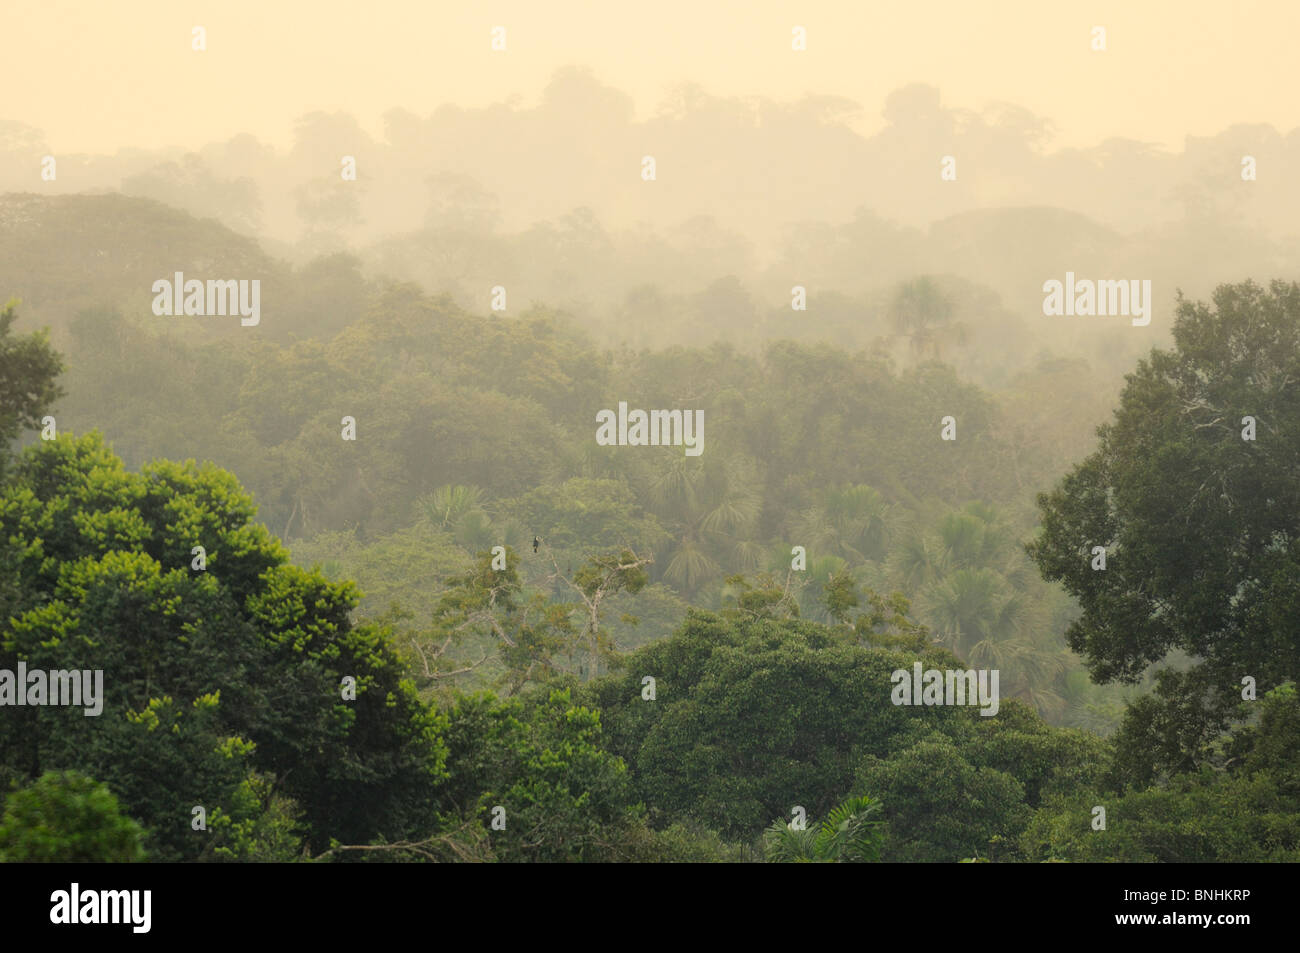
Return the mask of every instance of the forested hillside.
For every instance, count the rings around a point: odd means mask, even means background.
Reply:
[[[822,292],[876,332],[785,336],[775,323],[741,344],[697,344],[667,321],[638,346],[617,345],[572,314],[543,304],[480,314],[416,284],[365,274],[348,255],[291,266],[244,238],[156,203],[108,195],[46,199],[4,198],[5,281],[19,298],[0,323],[0,437],[19,440],[0,489],[0,669],[103,669],[102,710],[15,708],[0,723],[0,777],[14,786],[0,823],[4,859],[301,860],[1297,860],[1300,849],[1295,641],[1287,626],[1297,608],[1296,448],[1300,425],[1300,285],[1223,285],[1211,302],[1180,301],[1171,345],[1117,371],[1036,337],[998,336],[996,294],[941,276],[916,275],[859,299]],[[149,284],[174,272],[264,276],[263,320],[255,331],[228,317],[160,317],[149,312]],[[600,446],[596,415],[619,406],[702,409],[701,448]],[[890,679],[913,666],[1000,672],[997,709],[900,706]],[[55,332],[49,339],[19,323],[29,301]],[[1098,805],[1113,821],[1095,837]]]

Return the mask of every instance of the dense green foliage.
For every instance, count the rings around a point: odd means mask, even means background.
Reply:
[[[1040,496],[1044,532],[1029,549],[1047,577],[1061,580],[1083,610],[1067,635],[1098,681],[1138,679],[1152,664],[1173,656],[1184,663],[1162,671],[1156,693],[1128,710],[1121,740],[1123,780],[1143,784],[1172,772],[1193,771],[1212,760],[1216,738],[1238,714],[1247,678],[1264,690],[1300,677],[1300,644],[1292,631],[1300,602],[1300,287],[1276,282],[1267,290],[1250,283],[1218,289],[1213,308],[1186,300],[1180,304],[1173,351],[1154,351],[1130,378],[1113,421],[1099,430],[1100,448],[1071,472],[1054,492]],[[1093,546],[1106,547],[1106,570],[1091,569]]]
[[[48,772],[30,785],[9,795],[0,818],[0,862],[132,862],[145,859],[139,825],[121,814],[118,801],[106,785],[73,772]]]
[[[9,445],[25,430],[39,426],[41,412],[49,407],[63,394],[55,380],[62,369],[62,361],[49,345],[47,333],[37,332],[21,337],[12,335],[12,327],[17,318],[16,302],[10,300],[0,312],[0,478],[4,475]]]
[[[423,710],[381,628],[351,623],[355,591],[288,564],[285,551],[263,526],[249,522],[253,507],[232,476],[213,467],[162,462],[131,474],[98,437],[61,437],[29,447],[0,495],[1,564],[16,587],[3,606],[6,623],[0,635],[0,667],[13,669],[19,659],[38,669],[101,669],[104,673],[103,714],[93,718],[72,707],[11,708],[0,726],[0,769],[10,772],[76,769],[108,782],[151,833],[150,850],[161,858],[202,853],[181,822],[194,804],[243,824],[258,771],[276,773],[282,793],[299,802],[314,843],[323,844],[330,835],[362,840],[407,823],[443,770],[437,718]],[[344,676],[356,678],[356,700],[345,704],[339,687]],[[206,569],[195,570],[192,546],[206,548]]]
[[[579,602],[576,575],[590,558],[630,549],[646,560],[644,590],[608,593],[596,640],[563,661],[572,672],[606,664],[603,653],[633,649],[673,630],[689,605],[720,609],[732,574],[788,573],[795,545],[807,550],[807,573],[796,573],[791,585],[805,618],[831,621],[820,590],[832,577],[908,594],[920,619],[957,655],[1006,670],[1005,690],[1057,723],[1108,729],[1115,720],[1124,692],[1093,687],[1062,639],[1074,609],[1058,590],[1038,580],[1019,543],[1033,528],[1025,491],[1065,465],[1059,429],[1086,429],[1076,393],[1057,397],[1047,375],[1024,380],[1031,393],[990,394],[933,361],[900,370],[881,356],[784,341],[754,356],[721,345],[708,349],[606,353],[560,316],[540,309],[512,321],[473,315],[407,285],[378,289],[364,313],[337,334],[315,334],[288,345],[260,339],[257,347],[162,337],[112,313],[85,313],[70,331],[70,393],[59,419],[72,430],[82,421],[112,434],[115,449],[136,466],[158,456],[211,458],[238,475],[258,502],[260,519],[289,543],[297,562],[361,586],[363,618],[391,621],[404,652],[443,644],[425,623],[464,567],[497,544],[517,552],[521,598]],[[671,450],[637,454],[594,445],[595,412],[628,399],[643,407],[701,406],[706,413],[705,452],[695,459]],[[468,632],[449,647],[444,672],[474,666],[458,680],[467,688],[520,687],[487,643]],[[1027,421],[1021,406],[1049,399],[1058,413]],[[939,440],[940,419],[960,412],[958,440]],[[344,415],[357,419],[357,441],[339,439]],[[143,394],[122,378],[123,371],[154,388]]]
[[[1032,508],[1028,498],[1078,457],[1097,394],[1070,391],[1079,363],[1043,355],[1031,369],[988,390],[944,363],[962,346],[964,313],[945,284],[923,277],[898,285],[888,303],[894,346],[915,358],[901,367],[883,350],[778,340],[747,352],[726,346],[609,352],[563,315],[541,307],[509,320],[479,317],[413,286],[363,280],[346,257],[295,275],[234,238],[227,253],[275,272],[292,325],[252,340],[156,329],[111,310],[87,310],[67,326],[63,358],[40,332],[13,337],[14,310],[0,314],[0,669],[103,670],[103,713],[37,705],[0,709],[0,779],[10,788],[0,829],[3,859],[574,861],[1300,860],[1295,615],[1299,609],[1300,285],[1223,286],[1210,306],[1182,301],[1172,347],[1139,362],[1094,450]],[[704,407],[704,455],[595,446],[595,412],[627,400],[640,407]],[[999,670],[1000,710],[895,704],[892,674],[922,668]],[[58,415],[58,433],[31,439],[46,412]],[[958,416],[958,440],[938,438],[944,415]],[[357,441],[339,439],[343,416],[357,420]],[[1093,546],[1106,548],[1106,570],[1092,568]]]
[[[768,861],[775,862],[871,862],[878,859],[881,839],[880,822],[874,819],[880,808],[879,802],[868,796],[851,798],[834,808],[818,829],[775,821],[764,833],[764,843]]]

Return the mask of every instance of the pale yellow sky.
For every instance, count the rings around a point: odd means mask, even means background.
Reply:
[[[1056,124],[1055,146],[1091,146],[1116,135],[1179,148],[1186,135],[1211,135],[1234,123],[1265,122],[1287,131],[1300,125],[1299,4],[1296,0],[1120,0],[998,0],[727,2],[709,0],[462,2],[372,0],[344,3],[333,0],[0,0],[0,118],[38,126],[56,152],[111,152],[121,147],[198,146],[246,131],[279,148],[288,145],[294,118],[315,109],[352,112],[373,136],[381,133],[383,112],[398,106],[424,116],[443,103],[477,107],[511,98],[532,104],[555,69],[576,63],[635,99],[640,117],[651,114],[674,84],[696,81],[710,93],[792,100],[809,93],[850,97],[865,107],[864,133],[877,128],[885,95],[916,80],[940,87],[945,106],[978,110],[1002,100],[1024,106]],[[808,29],[808,51],[791,52],[791,29],[798,24]],[[507,51],[492,52],[489,31],[499,24],[507,29]],[[191,27],[206,27],[208,51],[191,51]],[[1091,52],[1091,29],[1106,27],[1108,51]]]

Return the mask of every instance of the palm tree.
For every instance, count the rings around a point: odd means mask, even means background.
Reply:
[[[945,645],[976,668],[996,669],[1002,674],[1001,695],[1025,700],[1046,717],[1056,717],[1066,708],[1066,700],[1052,687],[1065,672],[1069,656],[1059,644],[1054,644],[1039,611],[1021,594],[1014,592],[1003,577],[992,569],[960,569],[950,574],[927,594],[927,620]]]
[[[884,836],[883,821],[877,817],[882,808],[881,802],[869,796],[850,798],[833,809],[818,829],[794,829],[778,818],[764,833],[764,845],[767,861],[782,863],[821,862],[864,863],[878,860]]]
[[[904,591],[915,591],[940,579],[948,570],[948,555],[941,541],[927,533],[913,533],[906,537],[890,556],[889,565],[900,580]]]
[[[866,484],[824,489],[812,505],[803,510],[793,528],[794,539],[810,551],[837,555],[855,564],[882,557],[896,528],[895,508],[888,504],[880,492]]]
[[[513,519],[498,523],[492,519],[484,506],[485,493],[479,486],[445,485],[419,498],[415,505],[420,521],[426,525],[450,534],[458,545],[470,552],[476,552],[498,544],[519,547],[527,536],[523,527]]]
[[[997,573],[988,569],[957,569],[926,593],[927,620],[940,641],[961,657],[968,658],[970,649],[978,644],[1002,641],[1018,633],[1022,602],[1014,595],[1009,593]]]
[[[461,518],[474,511],[481,511],[484,494],[483,490],[477,486],[445,485],[418,499],[416,503],[417,510],[423,520],[441,530],[452,531]]]
[[[753,537],[760,510],[760,499],[749,467],[739,460],[718,455],[710,459],[683,457],[670,460],[649,486],[650,509],[675,530],[678,541],[666,561],[665,580],[687,592],[694,592],[706,581],[721,574],[724,567],[740,572],[756,570],[763,562],[767,552]]]
[[[953,311],[952,302],[939,288],[936,282],[926,275],[900,284],[889,306],[890,317],[896,333],[908,338],[913,352],[923,354],[929,351],[938,359],[941,353],[941,332],[950,324]]]

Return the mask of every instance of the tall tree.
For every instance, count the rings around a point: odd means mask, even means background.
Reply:
[[[561,580],[581,599],[586,615],[584,635],[587,655],[587,680],[598,675],[601,661],[613,655],[615,648],[601,629],[601,608],[606,599],[620,592],[638,593],[646,584],[649,578],[645,568],[654,563],[653,556],[641,557],[628,548],[618,552],[600,555],[588,559],[571,578],[561,572],[552,555],[554,578]]]
[[[273,774],[282,791],[299,802],[311,844],[319,850],[333,836],[355,841],[399,836],[431,806],[430,788],[444,772],[439,717],[420,703],[383,626],[354,624],[351,615],[359,597],[354,587],[290,565],[286,551],[254,517],[255,507],[232,475],[210,464],[155,462],[131,473],[96,433],[75,438],[65,433],[24,450],[9,484],[0,489],[0,577],[17,581],[0,610],[0,669],[25,661],[31,670],[102,670],[102,714],[86,718],[79,708],[29,706],[0,721],[0,769],[35,776],[47,769],[76,769],[114,785],[115,772],[135,782],[131,790],[114,787],[133,817],[151,816],[155,830],[185,828],[174,811],[202,803],[194,792],[228,793],[222,811],[233,813],[246,773],[212,784],[222,761]],[[125,755],[135,757],[136,771],[122,768]],[[153,770],[165,780],[149,782]]]
[[[9,445],[25,430],[39,427],[42,413],[51,409],[53,404],[63,393],[55,380],[63,369],[62,358],[51,348],[46,331],[36,331],[24,336],[14,336],[10,330],[17,318],[17,301],[12,299],[0,311],[0,476],[4,475]]]
[[[1254,679],[1262,692],[1300,674],[1300,645],[1293,632],[1300,609],[1300,387],[1300,284],[1274,281],[1267,290],[1251,282],[1217,288],[1212,306],[1179,298],[1172,350],[1154,350],[1129,377],[1112,421],[1098,429],[1099,447],[1052,491],[1038,496],[1043,532],[1028,550],[1046,578],[1061,581],[1083,610],[1066,634],[1070,646],[1085,657],[1095,681],[1135,682],[1152,665],[1182,652],[1196,661],[1181,671],[1161,671],[1155,700],[1129,711],[1125,730],[1149,757],[1143,773],[1191,770],[1211,757],[1210,743],[1235,715],[1245,678]]]
[[[449,578],[449,586],[435,607],[431,630],[417,634],[412,644],[420,660],[416,670],[420,676],[433,682],[467,673],[490,661],[499,662],[503,671],[499,680],[508,695],[515,695],[531,682],[540,682],[556,670],[556,655],[568,644],[574,629],[569,619],[574,606],[549,600],[543,591],[527,591],[519,575],[520,558],[513,548],[505,545],[503,554],[481,551],[468,571]],[[467,640],[477,643],[479,658],[471,662],[452,661],[451,648]]]
[[[912,350],[920,356],[929,352],[937,359],[942,353],[941,335],[950,324],[953,312],[952,301],[942,291],[934,279],[928,276],[922,276],[903,283],[898,287],[890,304],[890,318],[896,333],[908,338]]]

